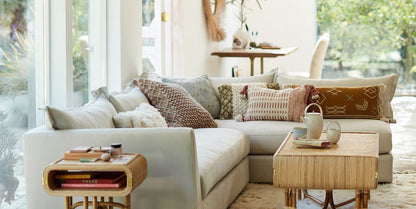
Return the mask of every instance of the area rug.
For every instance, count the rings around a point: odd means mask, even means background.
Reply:
[[[396,209],[401,208],[416,208],[416,173],[404,171],[399,173],[395,172],[393,176],[393,182],[388,184],[379,184],[376,190],[371,190],[371,197],[369,201],[369,208],[379,209],[382,208],[392,208]],[[269,184],[261,184],[249,183],[239,196],[228,209],[280,209],[284,208],[284,189],[276,188]],[[334,190],[334,200],[335,204],[354,197],[355,195],[355,191],[349,190]],[[308,199],[297,200],[297,208],[302,209],[318,209],[322,207]],[[308,190],[309,193],[323,200],[324,198],[325,192],[321,190]],[[355,203],[352,203],[338,208],[342,209],[355,209]]]

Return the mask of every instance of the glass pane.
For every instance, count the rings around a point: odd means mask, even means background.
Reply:
[[[35,103],[34,54],[34,4],[33,0],[21,0],[17,1],[1,1],[0,6],[0,207],[5,209],[25,207],[25,199],[24,192],[23,150],[21,137],[24,132],[35,126],[36,121],[35,116]]]
[[[416,69],[415,65],[416,51],[415,39],[416,35],[416,16],[414,12],[416,5],[416,1],[391,0],[391,1],[349,0],[339,0],[335,1],[317,0],[318,37],[326,32],[330,32],[330,42],[326,59],[324,65],[323,78],[346,77],[370,77],[379,76],[396,73],[400,75],[398,87],[398,91],[415,92],[416,88],[415,81],[416,77],[415,73]]]
[[[78,107],[88,102],[88,98],[89,94],[88,89],[88,51],[87,49],[89,45],[88,42],[88,0],[74,0],[73,3],[73,48],[72,52],[73,54],[73,106]]]

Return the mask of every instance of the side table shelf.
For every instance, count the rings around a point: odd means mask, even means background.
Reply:
[[[108,162],[101,161],[91,162],[85,162],[73,161],[61,159],[49,165],[44,169],[42,183],[47,194],[54,196],[65,196],[65,209],[71,209],[80,206],[84,206],[84,208],[88,208],[88,204],[94,208],[98,207],[103,208],[109,207],[130,208],[130,193],[143,182],[147,175],[147,163],[145,157],[139,154],[128,154],[124,153],[120,158],[113,158]],[[74,171],[81,171],[98,173],[111,171],[124,172],[126,176],[126,184],[120,188],[61,188],[55,176],[57,174],[64,172],[71,172]],[[73,204],[72,199],[73,196],[84,196],[84,201]],[[125,201],[124,205],[120,203],[113,203],[113,197],[124,197]],[[104,197],[109,197],[108,202],[104,202]],[[88,197],[93,197],[93,201],[88,201]],[[98,203],[97,197],[101,197]]]

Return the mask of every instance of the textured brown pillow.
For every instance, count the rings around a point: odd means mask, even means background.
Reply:
[[[251,85],[264,87],[266,88],[278,90],[280,85],[277,83],[236,83],[234,84],[225,84],[218,87],[220,95],[221,108],[220,115],[220,119],[231,119],[235,117],[240,114],[244,114],[247,110],[248,100],[241,95],[240,93],[246,85],[251,86]]]
[[[378,119],[382,118],[381,100],[379,95],[381,86],[377,85],[378,86],[352,87],[315,87],[319,92],[319,98],[315,100],[309,99],[312,102],[318,103],[322,107],[323,113],[324,118],[357,118],[374,119]],[[319,111],[316,107],[311,107],[310,110]]]
[[[215,128],[217,125],[209,112],[204,109],[201,105],[190,96],[184,88],[176,84],[169,84],[143,79],[139,79],[140,87],[152,105],[157,108],[166,121],[169,127],[181,127],[202,128]]]
[[[281,90],[276,90],[258,87],[259,86],[249,86],[247,92],[248,90],[248,107],[247,112],[244,117],[244,120],[250,121],[251,120],[268,120],[291,121],[300,122],[301,116],[303,116],[304,110],[306,106],[309,93],[309,89],[302,86],[295,88],[289,88]]]

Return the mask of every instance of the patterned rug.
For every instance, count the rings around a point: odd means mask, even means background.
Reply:
[[[408,208],[416,208],[416,173],[407,171],[393,174],[393,182],[388,184],[379,184],[377,190],[371,190],[371,198],[369,201],[369,208],[379,209],[382,208],[391,209]],[[276,188],[269,184],[261,184],[249,183],[243,191],[228,209],[280,209],[284,208],[284,189]],[[334,200],[335,204],[353,198],[355,195],[355,191],[349,190],[334,190]],[[303,199],[297,201],[297,209],[317,209],[322,207],[309,199]],[[325,193],[323,190],[308,190],[309,193],[323,200]],[[355,203],[352,203],[338,208],[342,209],[355,209]]]

